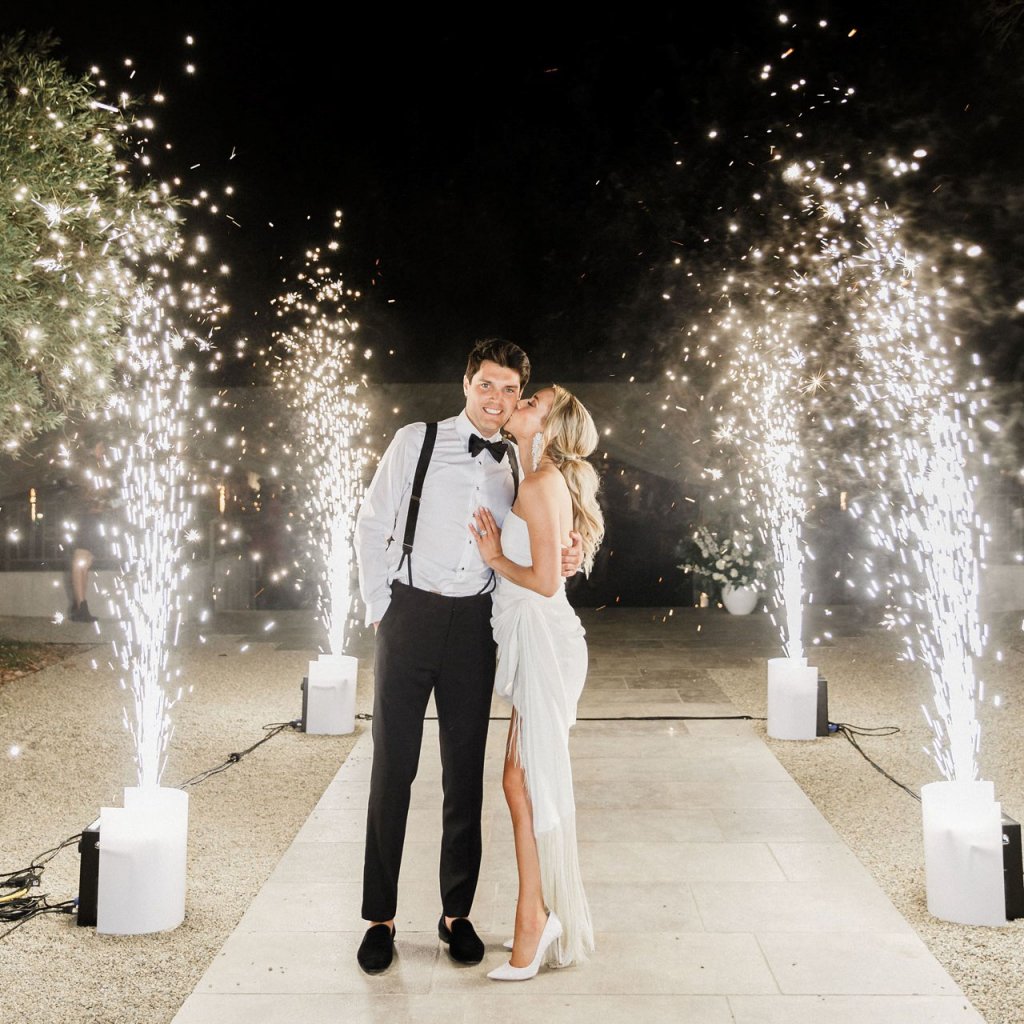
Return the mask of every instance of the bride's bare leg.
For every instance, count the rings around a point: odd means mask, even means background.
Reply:
[[[527,791],[523,769],[517,764],[516,735],[517,712],[513,709],[503,774],[503,789],[512,819],[519,883],[512,954],[509,962],[515,967],[525,967],[531,963],[536,952],[547,918],[541,883],[539,859],[533,829],[532,807]]]

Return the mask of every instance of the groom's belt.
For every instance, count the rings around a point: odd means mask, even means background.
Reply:
[[[416,595],[437,602],[462,601],[485,599],[490,600],[491,591],[466,595],[444,595],[437,591],[415,587],[396,579],[391,582],[392,600],[397,593],[405,592],[410,595]]]

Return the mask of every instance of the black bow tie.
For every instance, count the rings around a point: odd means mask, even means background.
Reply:
[[[484,449],[488,450],[495,461],[500,462],[506,456],[506,444],[502,441],[488,442],[474,433],[470,436],[468,449],[471,456],[475,457],[481,453]]]

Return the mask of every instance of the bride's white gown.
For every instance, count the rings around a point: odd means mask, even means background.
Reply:
[[[545,903],[557,914],[565,929],[556,954],[560,965],[582,961],[594,948],[593,929],[579,868],[575,822],[575,809],[568,744],[570,727],[575,723],[577,703],[585,682],[588,658],[584,631],[565,594],[564,583],[550,599],[499,577],[494,594],[492,623],[498,651],[495,691],[513,704],[518,713],[518,748],[531,801]],[[512,511],[503,522],[502,551],[512,561],[528,567],[532,562],[527,523]]]

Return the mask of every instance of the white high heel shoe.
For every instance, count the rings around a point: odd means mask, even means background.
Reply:
[[[515,967],[509,962],[489,972],[487,976],[493,980],[512,981],[519,981],[528,980],[536,976],[550,946],[560,938],[563,931],[561,923],[555,913],[551,911],[541,935],[535,955],[530,964],[525,967]]]

